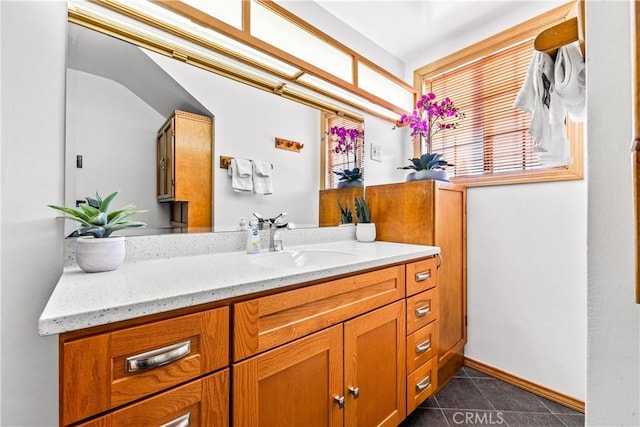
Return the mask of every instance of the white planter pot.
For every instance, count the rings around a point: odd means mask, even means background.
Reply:
[[[358,223],[356,227],[356,237],[359,242],[371,242],[375,241],[376,235],[376,228],[374,223]]]
[[[117,269],[123,262],[126,254],[125,247],[125,236],[115,236],[106,238],[82,237],[77,237],[76,250],[76,260],[80,268],[88,273],[109,271]]]
[[[436,180],[448,182],[449,178],[447,172],[444,170],[439,170],[424,170],[418,171],[408,174],[406,178],[406,182],[425,180]]]

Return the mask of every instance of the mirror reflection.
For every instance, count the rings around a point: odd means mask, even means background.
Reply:
[[[247,221],[255,211],[267,217],[287,211],[287,220],[299,227],[318,227],[318,195],[321,173],[321,111],[280,97],[74,24],[69,23],[67,86],[66,196],[68,205],[98,191],[104,193],[120,189],[119,200],[124,204],[131,203],[148,211],[143,219],[148,225],[145,233],[237,230],[242,217]],[[256,194],[252,191],[240,192],[233,188],[229,169],[220,167],[220,155],[271,166],[272,194]],[[186,161],[174,150],[175,159],[167,158],[166,139],[176,135],[179,129],[167,130],[166,124],[182,111],[197,119],[198,129],[193,132],[206,140],[188,153],[194,161]],[[198,176],[186,205],[183,196],[166,197],[170,185],[180,186],[179,176],[191,178]],[[212,218],[211,226],[201,223],[185,229],[185,221],[194,212],[208,208]],[[303,143],[303,148],[298,151],[276,148],[276,138]],[[169,167],[181,168],[181,175],[172,175]],[[205,195],[196,206],[193,198]],[[207,125],[210,130],[210,145],[207,141]]]

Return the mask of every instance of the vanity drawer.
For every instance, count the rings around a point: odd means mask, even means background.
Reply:
[[[61,343],[61,380],[62,422],[66,425],[206,374],[229,364],[229,311],[228,306],[216,309],[137,326]]]
[[[407,414],[411,413],[414,409],[435,392],[437,388],[437,375],[438,371],[437,366],[437,357],[434,357],[415,371],[407,376]]]
[[[437,320],[419,329],[408,336],[406,341],[407,369],[408,374],[412,372],[432,358],[437,355]]]
[[[225,370],[191,382],[120,409],[116,410],[109,414],[79,425],[78,427],[123,427],[138,426],[197,427],[220,426],[224,427],[229,425],[228,411],[230,382],[229,377],[229,368]]]
[[[291,341],[400,299],[405,296],[405,265],[400,265],[360,274],[298,289],[234,304],[233,338],[234,346],[234,361],[239,361],[253,355]]]
[[[437,261],[437,257],[433,257],[411,263],[406,265],[406,277],[407,297],[423,291],[427,290],[436,286],[438,274]]]
[[[434,288],[408,298],[407,299],[407,333],[412,333],[424,326],[435,320],[437,316],[437,288]]]

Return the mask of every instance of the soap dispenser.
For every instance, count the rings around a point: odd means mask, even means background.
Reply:
[[[247,253],[251,254],[255,253],[259,253],[261,248],[259,231],[258,224],[258,219],[252,218],[249,222],[249,228],[247,232],[247,240],[246,245]]]

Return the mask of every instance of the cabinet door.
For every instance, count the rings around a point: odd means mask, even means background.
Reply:
[[[462,366],[464,345],[466,340],[466,192],[458,186],[443,184],[438,187],[436,195],[436,205],[435,244],[441,248],[442,263],[438,272],[438,302],[439,306],[438,323],[439,361],[438,366],[441,385],[449,380]]]
[[[173,177],[174,149],[174,119],[170,118],[158,132],[157,141],[157,195],[159,200],[171,200],[174,196],[173,191],[174,175]]]
[[[399,301],[361,316],[344,324],[345,342],[344,346],[345,370],[345,425],[350,426],[397,426],[405,417],[405,301]]]
[[[228,426],[229,380],[229,369],[219,372],[159,394],[83,424],[77,427],[119,427],[142,426],[189,426],[193,427]]]
[[[343,390],[343,364],[342,325],[338,325],[300,339],[234,365],[233,370],[233,425],[241,427],[268,426],[342,426],[344,401]]]

